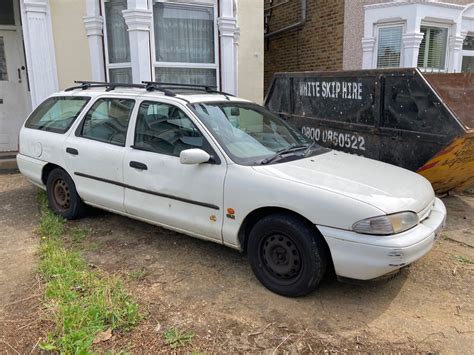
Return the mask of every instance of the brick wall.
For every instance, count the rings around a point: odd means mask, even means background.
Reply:
[[[265,90],[267,89],[272,77],[273,73],[281,71],[319,71],[342,70],[343,60],[344,9],[344,0],[307,0],[307,20],[305,25],[301,30],[283,33],[270,38],[265,41],[265,65],[264,69]],[[268,23],[268,31],[272,32],[300,20],[300,0],[289,0],[289,2],[271,10]],[[270,0],[265,0],[265,8],[271,7]],[[273,6],[284,0],[273,0]]]

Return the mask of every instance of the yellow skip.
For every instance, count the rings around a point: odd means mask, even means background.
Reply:
[[[447,147],[432,158],[417,171],[420,174],[425,177],[431,182],[436,193],[443,193],[451,190],[458,191],[463,191],[474,185],[474,131],[471,130],[468,134],[456,139]]]

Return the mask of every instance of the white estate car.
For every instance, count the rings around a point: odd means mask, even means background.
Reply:
[[[282,120],[257,104],[208,89],[172,87],[154,84],[140,85],[96,84],[84,83],[79,87],[52,95],[30,115],[20,133],[20,146],[17,158],[19,169],[31,182],[47,190],[50,208],[69,220],[81,216],[89,205],[168,228],[195,237],[220,243],[247,253],[255,276],[269,289],[285,296],[301,296],[314,290],[332,263],[338,277],[363,280],[374,279],[394,272],[420,258],[430,250],[445,222],[446,210],[427,180],[418,174],[384,163],[323,148],[310,141]]]

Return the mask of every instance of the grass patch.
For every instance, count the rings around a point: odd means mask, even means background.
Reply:
[[[88,236],[92,234],[92,229],[90,228],[73,227],[70,231],[71,238],[74,243],[80,243],[84,241]]]
[[[467,265],[474,264],[474,261],[467,257],[460,255],[456,255],[455,257],[456,259],[459,263]]]
[[[41,221],[37,230],[41,238],[40,249],[40,272],[45,284],[46,290],[45,294],[46,306],[52,311],[56,327],[48,336],[47,341],[40,345],[43,350],[54,350],[64,353],[88,353],[92,347],[96,335],[109,329],[116,330],[129,330],[139,322],[140,316],[137,303],[125,292],[121,279],[90,268],[79,252],[72,250],[64,245],[63,238],[66,232],[66,224],[63,218],[54,214],[47,206],[47,199],[45,193],[41,192],[38,197],[41,210]],[[91,231],[72,229],[71,234],[73,239],[84,239]]]
[[[164,333],[165,344],[169,346],[174,349],[180,347],[184,346],[191,343],[193,338],[195,337],[195,333],[192,331],[187,332],[183,332],[180,330],[176,328],[168,328]]]

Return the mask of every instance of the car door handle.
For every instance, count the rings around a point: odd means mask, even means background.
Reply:
[[[146,164],[135,161],[130,161],[129,165],[131,166],[129,167],[135,168],[141,170],[147,170],[148,168]]]
[[[67,147],[66,150],[66,152],[72,155],[78,155],[79,153],[77,149],[69,147]]]

